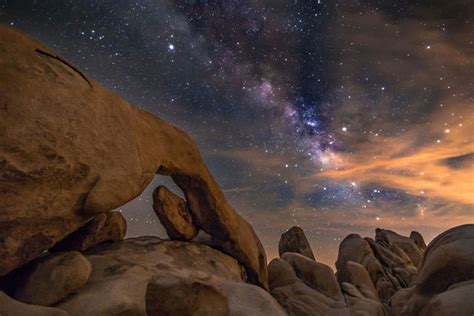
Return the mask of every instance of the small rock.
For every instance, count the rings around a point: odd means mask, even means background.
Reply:
[[[169,237],[173,240],[190,240],[197,236],[198,230],[193,224],[193,219],[187,208],[185,200],[184,200],[163,186],[158,186],[153,193],[153,208],[160,221],[165,228]]]
[[[78,252],[71,252],[59,253],[43,257],[28,268],[24,277],[24,281],[15,288],[14,298],[23,302],[31,304],[47,306],[52,305],[64,299],[85,285],[92,271],[91,263],[83,255]]]
[[[116,242],[122,240],[126,234],[126,222],[121,213],[119,212],[106,212],[98,215],[85,225],[62,240],[53,247],[52,251],[69,251],[73,250],[80,251],[84,251],[91,247],[104,242]]]
[[[27,304],[13,299],[6,295],[4,292],[0,291],[0,315],[3,316],[68,316],[69,314],[62,310],[57,308],[40,306]]]
[[[300,227],[294,226],[286,232],[282,234],[280,239],[279,246],[279,253],[280,257],[286,252],[299,253],[311,259],[315,260],[314,254],[308,241],[303,231]]]

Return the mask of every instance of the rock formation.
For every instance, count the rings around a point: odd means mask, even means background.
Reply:
[[[441,234],[427,246],[419,233],[413,231],[408,238],[389,230],[377,229],[374,239],[351,234],[340,243],[335,273],[331,267],[316,261],[310,245],[302,229],[295,226],[282,235],[279,245],[280,258],[273,259],[267,267],[265,252],[252,227],[233,210],[205,165],[195,144],[184,132],[154,116],[132,106],[104,89],[73,66],[39,43],[8,27],[0,25],[0,223],[0,315],[51,315],[55,316],[108,315],[240,315],[385,315],[404,316],[427,315],[474,315],[474,265],[474,224],[456,227]],[[157,187],[153,196],[155,212],[171,240],[152,237],[125,238],[126,222],[120,213],[110,211],[139,195],[156,173],[170,176],[183,191],[184,199],[164,187]]]
[[[314,260],[315,259],[313,252],[305,235],[303,230],[299,227],[293,226],[286,232],[282,234],[280,240],[278,249],[280,257],[286,252],[290,252],[299,253]]]
[[[392,300],[392,307],[393,315],[399,316],[424,315],[472,315],[474,311],[474,303],[472,296],[474,285],[474,223],[453,228],[437,236],[427,247],[417,276],[413,286],[395,294]]]
[[[195,143],[182,131],[157,117],[130,105],[119,97],[107,91],[68,62],[40,43],[5,25],[0,25],[0,166],[2,198],[0,202],[0,277],[39,255],[98,215],[120,206],[138,196],[157,173],[170,176],[182,190],[195,225],[210,235],[220,246],[222,251],[234,257],[246,268],[249,281],[266,287],[266,256],[262,246],[253,229],[228,203],[204,162]]]
[[[408,238],[389,230],[377,229],[375,239],[363,238],[356,234],[349,235],[341,242],[336,266],[337,270],[337,281],[329,267],[296,253],[286,252],[278,259],[272,260],[269,265],[269,287],[271,293],[290,315],[392,315],[396,316],[437,315],[472,315],[474,311],[474,304],[470,297],[474,288],[474,224],[469,224],[453,228],[439,235],[426,247],[422,235],[414,231]],[[301,243],[307,242],[305,238]]]
[[[153,208],[161,223],[166,230],[168,235],[171,239],[186,240],[192,240],[198,234],[198,229],[194,226],[192,217],[187,209],[185,201],[163,186],[159,186],[153,193]]]

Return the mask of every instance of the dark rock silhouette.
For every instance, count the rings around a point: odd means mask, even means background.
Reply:
[[[290,252],[299,253],[311,259],[315,260],[314,254],[308,241],[303,231],[300,227],[293,226],[286,232],[282,234],[280,240],[278,249],[280,257],[286,252]]]

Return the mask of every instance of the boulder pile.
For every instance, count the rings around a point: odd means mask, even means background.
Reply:
[[[408,238],[389,230],[375,229],[375,239],[363,238],[356,234],[349,235],[341,242],[336,263],[337,272],[333,273],[332,269],[316,260],[297,252],[286,252],[271,261],[268,268],[270,293],[290,315],[391,315],[395,316],[440,315],[474,315],[474,304],[471,298],[474,287],[474,223],[453,228],[439,235],[427,246],[419,232],[412,232]],[[302,240],[291,244],[307,244],[307,240],[302,230],[298,230]],[[282,235],[280,245],[288,239],[288,232]],[[294,227],[289,231],[297,231]],[[305,253],[313,253],[310,249]]]
[[[78,315],[243,315],[473,315],[473,301],[468,299],[474,289],[474,224],[456,227],[440,235],[427,246],[419,232],[406,237],[388,230],[377,229],[374,240],[351,234],[340,245],[335,274],[331,267],[318,262],[302,229],[295,226],[283,234],[278,247],[280,258],[273,259],[269,265],[262,244],[251,226],[229,204],[204,162],[195,143],[182,131],[155,116],[140,110],[100,86],[71,64],[40,43],[0,23],[0,316]],[[113,210],[138,196],[157,174],[170,176],[182,192],[173,192],[162,185],[153,192],[153,208],[170,239],[151,237],[126,238],[126,221],[122,214]]]

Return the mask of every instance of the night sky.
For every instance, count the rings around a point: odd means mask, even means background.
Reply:
[[[253,225],[271,258],[276,255],[279,235],[293,225],[300,225],[306,232],[318,261],[333,265],[340,241],[350,232],[372,237],[377,226],[407,234],[418,229],[428,240],[449,227],[474,221],[474,3],[468,0],[398,1],[366,0],[354,1],[332,0],[134,0],[87,0],[0,1],[0,20],[37,38],[75,64],[89,76],[138,107],[157,115],[185,130],[197,142],[209,167],[232,205]],[[151,193],[158,183],[170,181],[157,176],[142,196],[121,208],[128,221],[130,236],[149,234],[166,236],[151,208]]]

